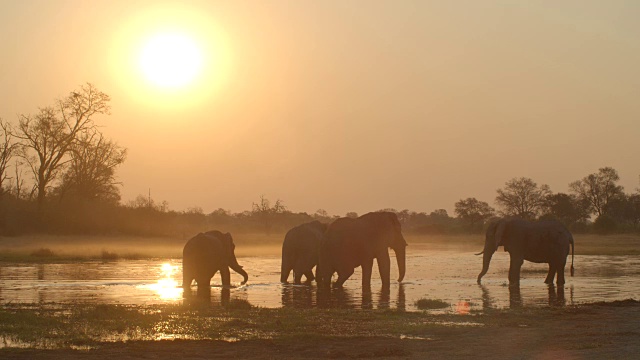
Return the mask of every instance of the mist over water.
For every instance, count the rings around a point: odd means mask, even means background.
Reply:
[[[418,311],[415,302],[420,299],[439,299],[451,305],[447,308],[437,311],[466,314],[471,311],[528,306],[568,305],[599,301],[609,301],[640,297],[640,256],[577,256],[575,260],[576,276],[571,278],[567,269],[567,282],[563,288],[549,287],[543,283],[547,268],[546,264],[524,263],[520,288],[514,289],[507,286],[508,254],[500,251],[494,255],[488,274],[483,279],[482,287],[476,284],[476,277],[481,268],[481,258],[468,252],[431,250],[416,244],[407,257],[407,276],[402,284],[393,281],[389,290],[382,290],[375,263],[371,291],[363,290],[360,281],[361,270],[357,269],[342,289],[320,290],[314,285],[280,284],[280,256],[245,257],[238,259],[250,275],[248,284],[227,291],[221,289],[219,274],[212,279],[211,302],[213,306],[235,299],[246,301],[255,306],[270,308],[287,307],[309,308],[313,307],[366,309],[370,308]],[[149,260],[121,260],[109,262],[95,261],[49,264],[3,263],[0,267],[0,303],[78,303],[146,305],[167,303],[180,304],[191,300],[183,298],[181,259],[153,259]],[[232,284],[239,284],[243,277],[232,272]],[[392,279],[397,278],[397,268],[392,266]]]

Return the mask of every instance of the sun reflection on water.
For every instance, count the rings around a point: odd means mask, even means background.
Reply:
[[[173,274],[176,272],[178,267],[167,263],[161,265],[160,273],[161,277],[156,284],[153,284],[149,287],[153,290],[158,294],[161,299],[170,300],[174,300],[180,298],[182,294],[182,288],[178,287],[177,281],[172,278]]]

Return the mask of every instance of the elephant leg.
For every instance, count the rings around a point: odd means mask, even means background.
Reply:
[[[373,259],[369,260],[365,260],[362,264],[361,266],[362,268],[362,285],[363,289],[367,289],[370,288],[371,284],[371,280],[373,263]]]
[[[334,287],[342,287],[345,281],[354,273],[354,268],[349,268],[351,269],[347,269],[339,271],[338,272],[338,278],[335,284],[334,283]]]
[[[312,269],[308,269],[304,274],[306,278],[306,282],[310,283],[311,282],[315,280],[315,275],[314,277],[313,271]]]
[[[566,260],[563,260],[557,267],[557,282],[558,286],[561,286],[565,284],[565,278],[564,273],[566,262]]]
[[[515,256],[511,256],[510,260],[509,277],[509,281],[510,285],[515,285],[519,284],[521,267],[523,263],[523,258],[521,257]]]
[[[294,269],[294,284],[297,284],[295,285],[301,284],[301,280],[304,272],[297,270]]]
[[[183,280],[182,285],[184,290],[182,291],[185,293],[189,292],[191,289],[191,284],[194,279],[194,278],[190,271],[186,270],[183,269]]]
[[[229,288],[231,287],[230,278],[230,271],[228,267],[227,266],[223,266],[220,270],[221,279],[223,288]]]
[[[390,288],[390,260],[389,255],[387,250],[385,248],[385,253],[377,257],[378,268],[382,282],[383,288]]]
[[[552,262],[549,263],[549,268],[547,276],[545,280],[545,283],[551,285],[553,285],[554,278],[557,270],[555,264]]]
[[[210,296],[211,292],[210,283],[210,278],[203,277],[197,278],[195,278],[198,286],[197,291],[197,296],[202,297]]]

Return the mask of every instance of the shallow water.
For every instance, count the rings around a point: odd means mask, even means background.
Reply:
[[[248,257],[238,259],[250,276],[248,284],[226,291],[221,291],[219,274],[212,279],[212,303],[226,302],[230,299],[241,299],[253,305],[271,308],[288,307],[394,308],[410,311],[417,310],[415,302],[422,298],[443,300],[451,306],[440,312],[465,313],[493,308],[558,305],[640,298],[640,256],[575,256],[576,277],[570,277],[566,268],[567,283],[561,288],[549,287],[543,283],[548,266],[525,262],[522,271],[520,289],[507,287],[508,254],[500,251],[494,255],[488,274],[484,277],[482,286],[476,285],[476,277],[481,268],[482,257],[467,253],[448,251],[429,251],[419,245],[413,245],[407,255],[407,270],[405,279],[401,285],[393,281],[389,290],[383,292],[375,264],[371,290],[362,292],[359,268],[341,290],[320,291],[314,286],[279,284],[280,257]],[[181,259],[154,259],[150,260],[122,260],[110,262],[97,261],[53,264],[0,264],[0,303],[69,303],[76,302],[110,304],[146,305],[165,303],[180,303],[184,301],[181,286]],[[397,268],[392,257],[392,279],[397,278]],[[242,277],[232,272],[232,282],[240,283]]]

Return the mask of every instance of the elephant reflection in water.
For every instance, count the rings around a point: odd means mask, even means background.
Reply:
[[[310,308],[316,306],[320,308],[354,308],[371,309],[375,306],[373,299],[375,294],[368,288],[364,288],[362,292],[361,302],[359,304],[350,290],[343,288],[339,288],[331,289],[323,287],[293,286],[282,286],[282,305],[285,307]],[[390,288],[383,287],[377,294],[377,309],[389,309],[391,306],[391,292]],[[401,311],[406,311],[406,299],[404,285],[398,283],[397,304],[397,309]]]
[[[308,308],[312,308],[314,303],[313,288],[305,286],[282,286],[282,293],[281,298],[283,307]]]
[[[564,306],[566,303],[564,292],[564,287],[560,286],[548,285],[548,304],[551,306]],[[520,286],[515,285],[508,287],[509,295],[509,307],[512,309],[520,308],[524,306]],[[482,292],[482,297],[483,311],[490,311],[495,309],[494,299],[490,294],[490,292],[487,287],[483,285],[479,285]]]
[[[183,297],[183,304],[187,306],[204,306],[219,305],[223,307],[227,307],[230,302],[230,288],[221,288],[220,295],[216,292],[217,293],[210,293],[209,297],[201,295],[203,294],[198,292],[199,296],[194,296],[185,292],[185,294]]]

